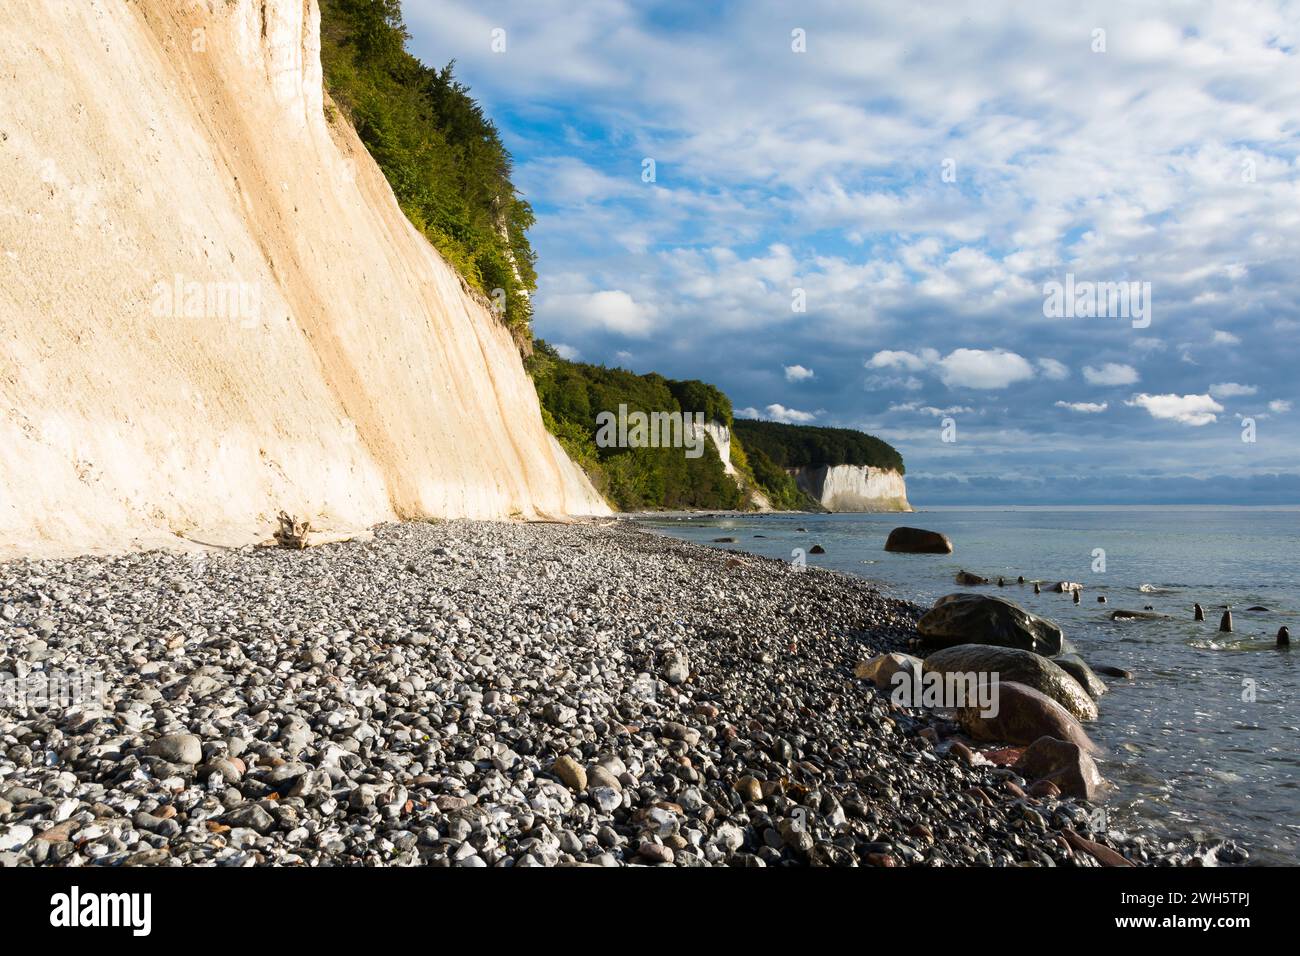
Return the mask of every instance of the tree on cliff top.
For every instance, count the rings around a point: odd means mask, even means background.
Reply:
[[[388,180],[405,214],[478,291],[490,296],[495,288],[506,291],[506,321],[519,338],[528,339],[531,310],[529,295],[536,287],[535,256],[526,234],[534,221],[532,209],[520,196],[511,181],[512,160],[493,124],[453,74],[453,63],[439,70],[427,67],[405,49],[409,35],[403,23],[400,0],[322,0],[322,63],[330,95],[346,114]]]

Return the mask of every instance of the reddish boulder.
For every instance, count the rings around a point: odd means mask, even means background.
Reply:
[[[1108,789],[1091,756],[1075,743],[1043,736],[1025,749],[1015,768],[1020,775],[1036,782],[1045,781],[1054,785],[1065,795],[1095,802],[1104,799]]]
[[[995,706],[983,711],[977,706],[958,708],[957,719],[964,731],[975,740],[1027,745],[1045,736],[1074,743],[1087,753],[1099,753],[1100,749],[1090,739],[1076,718],[1057,702],[1030,687],[1009,681],[1001,681],[992,687]]]

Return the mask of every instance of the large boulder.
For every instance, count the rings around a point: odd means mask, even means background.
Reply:
[[[932,609],[921,618],[917,625],[918,633],[923,643],[931,647],[946,647],[962,644],[982,644],[1018,648],[1050,656],[1063,652],[1063,633],[1056,624],[1026,611],[1013,602],[1003,598],[969,593],[957,593],[940,598]]]
[[[1091,741],[1078,721],[1060,704],[1031,687],[1011,681],[999,681],[994,699],[996,714],[989,714],[976,706],[957,708],[957,720],[966,734],[978,741],[992,741],[1028,745],[1045,736],[1074,743],[1087,753],[1097,753],[1101,750]]]
[[[1108,789],[1091,756],[1075,743],[1045,736],[1038,739],[1025,749],[1014,769],[1028,781],[1046,780],[1053,784],[1065,795],[1096,802],[1106,798]]]
[[[856,664],[854,673],[856,677],[872,681],[878,688],[889,689],[894,687],[893,678],[896,673],[903,672],[907,674],[910,681],[921,676],[923,665],[922,661],[915,657],[900,653],[887,653]]]
[[[949,538],[941,533],[912,527],[897,527],[890,532],[885,545],[885,550],[894,552],[917,553],[949,554],[953,552],[953,547]]]
[[[1094,700],[1107,692],[1108,688],[1081,656],[1073,652],[1064,652],[1051,659],[1059,666],[1075,679]]]
[[[976,673],[988,681],[988,675],[997,674],[997,681],[1012,681],[1038,690],[1066,708],[1073,716],[1081,720],[1094,720],[1098,714],[1095,702],[1072,676],[1051,660],[1033,652],[1020,649],[979,644],[963,644],[936,651],[924,659],[925,670],[942,674],[955,673]]]

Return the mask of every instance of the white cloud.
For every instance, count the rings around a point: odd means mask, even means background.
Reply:
[[[1139,375],[1136,369],[1129,365],[1118,363],[1106,363],[1100,367],[1085,366],[1082,371],[1085,380],[1090,384],[1104,386],[1121,386],[1135,384],[1139,379]]]
[[[1208,390],[1210,395],[1216,398],[1228,398],[1246,396],[1251,396],[1257,393],[1258,389],[1254,386],[1238,384],[1238,383],[1227,382],[1210,385]]]
[[[788,382],[800,382],[814,377],[814,371],[801,365],[796,364],[789,366],[783,366],[784,376]]]
[[[1192,426],[1201,426],[1217,421],[1216,414],[1225,411],[1210,395],[1183,395],[1169,394],[1151,395],[1143,393],[1134,396],[1133,400],[1124,402],[1127,406],[1145,408],[1154,418],[1175,421]]]
[[[939,361],[939,353],[933,349],[922,349],[919,354],[908,351],[885,350],[876,352],[865,364],[870,368],[883,368],[900,369],[913,372],[921,370]]]
[[[639,303],[624,290],[603,290],[595,292],[559,294],[545,297],[543,311],[547,319],[565,328],[578,330],[601,329],[633,337],[644,337],[652,331],[655,309]]]
[[[1282,414],[1291,411],[1292,407],[1292,402],[1287,400],[1274,400],[1269,402],[1268,406],[1271,411],[1278,414]]]
[[[808,412],[786,407],[777,403],[767,405],[762,411],[752,407],[748,407],[737,410],[736,415],[742,418],[756,418],[791,424],[806,424],[816,419],[818,412]]]
[[[1056,401],[1055,407],[1066,409],[1081,413],[1090,414],[1096,414],[1106,411],[1108,407],[1108,403],[1104,402],[1100,403]]]
[[[1067,379],[1070,373],[1068,367],[1062,363],[1054,359],[1048,358],[1039,358],[1036,363],[1045,378],[1049,380],[1059,381]]]
[[[552,344],[558,354],[563,358],[570,361],[578,361],[582,355],[579,350],[565,343],[557,342]]]
[[[1034,377],[1034,371],[1029,362],[1018,354],[1000,349],[983,350],[962,348],[955,350],[939,362],[941,380],[950,387],[960,387],[980,389],[998,389]]]
[[[917,402],[908,402],[891,405],[887,410],[891,413],[897,413],[914,412],[935,417],[949,416],[959,414],[973,414],[975,410],[970,406],[956,405],[942,408],[921,404]]]
[[[1238,345],[1242,341],[1239,337],[1229,332],[1221,330],[1214,330],[1212,340],[1213,344],[1222,345]]]

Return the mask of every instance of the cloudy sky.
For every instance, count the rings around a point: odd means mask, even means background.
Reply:
[[[579,359],[716,383],[749,415],[862,429],[889,439],[904,454],[913,503],[1300,503],[1300,9],[1284,3],[898,3],[521,0],[405,0],[413,51],[431,65],[456,59],[459,74],[494,117],[517,161],[516,181],[539,215],[531,239],[540,256],[535,331]],[[1109,315],[1087,315],[1088,293],[1124,284],[1133,294]]]

